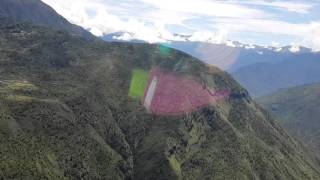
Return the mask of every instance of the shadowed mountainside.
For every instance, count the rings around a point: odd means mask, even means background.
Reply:
[[[277,117],[282,125],[295,137],[299,139],[307,145],[314,152],[320,157],[320,91],[320,84],[313,84],[300,86],[288,89],[284,89],[270,95],[263,97],[257,99],[259,103],[263,105],[267,109],[276,117]]]

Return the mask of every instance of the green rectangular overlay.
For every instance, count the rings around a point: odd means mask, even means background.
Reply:
[[[144,96],[144,92],[147,85],[147,84],[149,77],[149,72],[145,70],[141,69],[134,69],[132,73],[132,77],[129,92],[129,96],[133,98],[139,98]]]

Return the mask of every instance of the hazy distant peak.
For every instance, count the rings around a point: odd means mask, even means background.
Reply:
[[[296,53],[300,51],[300,46],[298,45],[292,45],[289,50],[290,51],[294,53]]]

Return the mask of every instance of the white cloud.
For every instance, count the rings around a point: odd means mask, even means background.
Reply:
[[[213,22],[214,23],[213,27],[217,28],[224,29],[229,32],[246,32],[249,36],[251,31],[253,33],[259,33],[267,35],[265,36],[276,35],[282,35],[291,36],[292,41],[301,45],[306,46],[312,48],[316,50],[320,50],[320,22],[300,23],[295,24],[282,21],[274,20],[252,19],[237,19],[236,22],[232,19],[225,19],[221,18]],[[274,45],[274,47],[280,46],[280,44]]]
[[[266,33],[281,34],[297,36],[307,33],[308,29],[309,28],[305,28],[310,24],[294,24],[282,21],[275,20],[261,19],[250,19],[242,18],[236,19],[224,18],[220,18],[213,21],[212,27],[223,29],[225,29],[230,32],[251,32]]]
[[[236,47],[236,46],[233,41],[228,40],[227,42],[226,40],[226,45],[230,47]]]
[[[304,14],[309,12],[309,10],[314,6],[311,4],[304,3],[285,1],[287,2],[270,2],[269,5],[272,6],[282,8],[287,10],[290,11]]]
[[[95,27],[91,27],[93,28],[89,28],[90,32],[94,35],[100,37],[104,35],[104,32],[101,32],[103,31]]]
[[[246,49],[255,49],[257,47],[255,45],[249,44],[250,45],[246,45],[245,48]]]
[[[269,1],[261,0],[257,0],[255,1],[233,1],[235,2],[245,4],[255,5],[266,6],[277,8],[288,11],[304,14],[309,13],[310,9],[314,8],[313,7],[313,4],[309,2],[305,2],[289,1]]]
[[[300,45],[299,45],[295,43],[293,43],[289,49],[289,51],[293,52],[294,53],[301,51],[300,50]]]
[[[142,0],[143,2],[151,4],[155,7],[163,10],[176,12],[183,13],[188,13],[202,15],[220,17],[244,17],[249,18],[253,17],[256,18],[260,18],[268,16],[267,14],[262,11],[255,9],[250,8],[238,4],[226,3],[222,1],[199,0]]]
[[[127,33],[122,34],[124,35],[118,36],[114,36],[113,39],[125,41],[129,41],[134,40],[134,37],[130,34],[126,32]]]
[[[271,46],[277,48],[281,47],[280,46],[280,43],[273,41],[272,40]]]
[[[295,44],[299,44],[302,46],[306,46],[311,48],[315,50],[320,50],[320,22],[300,23],[290,23],[282,21],[275,20],[257,19],[236,19],[238,20],[227,18],[220,18],[213,21],[212,28],[216,28],[223,29],[229,32],[237,33],[245,32],[249,37],[251,33],[258,33],[263,34],[267,36],[278,35],[283,35],[290,36],[292,40]],[[272,46],[274,47],[278,47],[280,46],[279,42],[278,44],[273,43]],[[281,45],[284,46],[284,44]]]
[[[293,42],[320,50],[320,22],[307,22],[296,24],[279,19],[277,15],[256,6],[276,8],[297,13],[309,13],[313,6],[311,3],[292,1],[265,1],[261,0],[253,1],[232,0],[226,1],[201,0],[120,0],[116,2],[113,0],[41,0],[53,7],[57,12],[65,17],[70,21],[87,29],[98,36],[115,32],[128,32],[117,38],[124,40],[138,39],[152,43],[157,42],[162,42],[166,40],[184,40],[184,38],[173,36],[174,33],[180,33],[167,29],[171,25],[176,25],[191,30],[191,36],[188,40],[195,41],[205,41],[213,43],[226,43],[229,37],[237,33],[250,37],[252,33],[258,33],[262,35],[267,39],[271,39],[277,35],[283,35],[290,36]],[[255,44],[261,43],[261,39],[255,38]],[[190,25],[190,21],[196,21],[195,25]],[[199,26],[202,22],[206,27]],[[238,36],[238,40],[242,38]]]
[[[160,21],[152,23],[147,23],[141,20],[135,18],[123,19],[120,17],[109,13],[106,9],[106,5],[102,3],[98,0],[94,0],[89,3],[88,0],[82,0],[74,1],[69,4],[64,0],[55,0],[54,2],[51,0],[42,0],[47,3],[48,3],[54,7],[57,12],[61,14],[73,23],[81,26],[87,29],[92,33],[97,36],[102,36],[106,34],[117,32],[130,32],[130,34],[124,34],[124,36],[119,38],[128,40],[133,39],[137,39],[146,41],[151,43],[158,42],[163,42],[163,39],[170,39],[172,35],[170,32],[165,29],[165,25]],[[87,11],[90,8],[95,10],[94,15],[89,15]],[[177,19],[173,22],[178,23]]]
[[[304,39],[304,44],[305,44],[310,47],[317,51],[320,51],[320,22],[312,22],[308,27],[309,30],[307,34],[305,34]]]
[[[215,32],[203,31],[199,31],[192,34],[191,37],[188,38],[189,41],[199,41],[199,42],[203,41],[212,43],[217,44],[223,43],[227,41],[227,31],[223,30],[222,30]]]

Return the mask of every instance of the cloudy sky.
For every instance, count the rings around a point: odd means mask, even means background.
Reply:
[[[116,32],[128,32],[120,38],[125,40],[138,39],[144,40],[152,43],[167,40],[180,40],[173,36],[175,34],[192,35],[191,40],[198,41],[205,41],[209,40],[214,43],[219,43],[230,40],[261,45],[283,46],[288,45],[301,45],[309,47],[320,51],[320,0],[307,0],[303,1],[287,0],[180,0],[75,0],[42,0],[70,21],[89,30],[95,35],[100,36]]]

